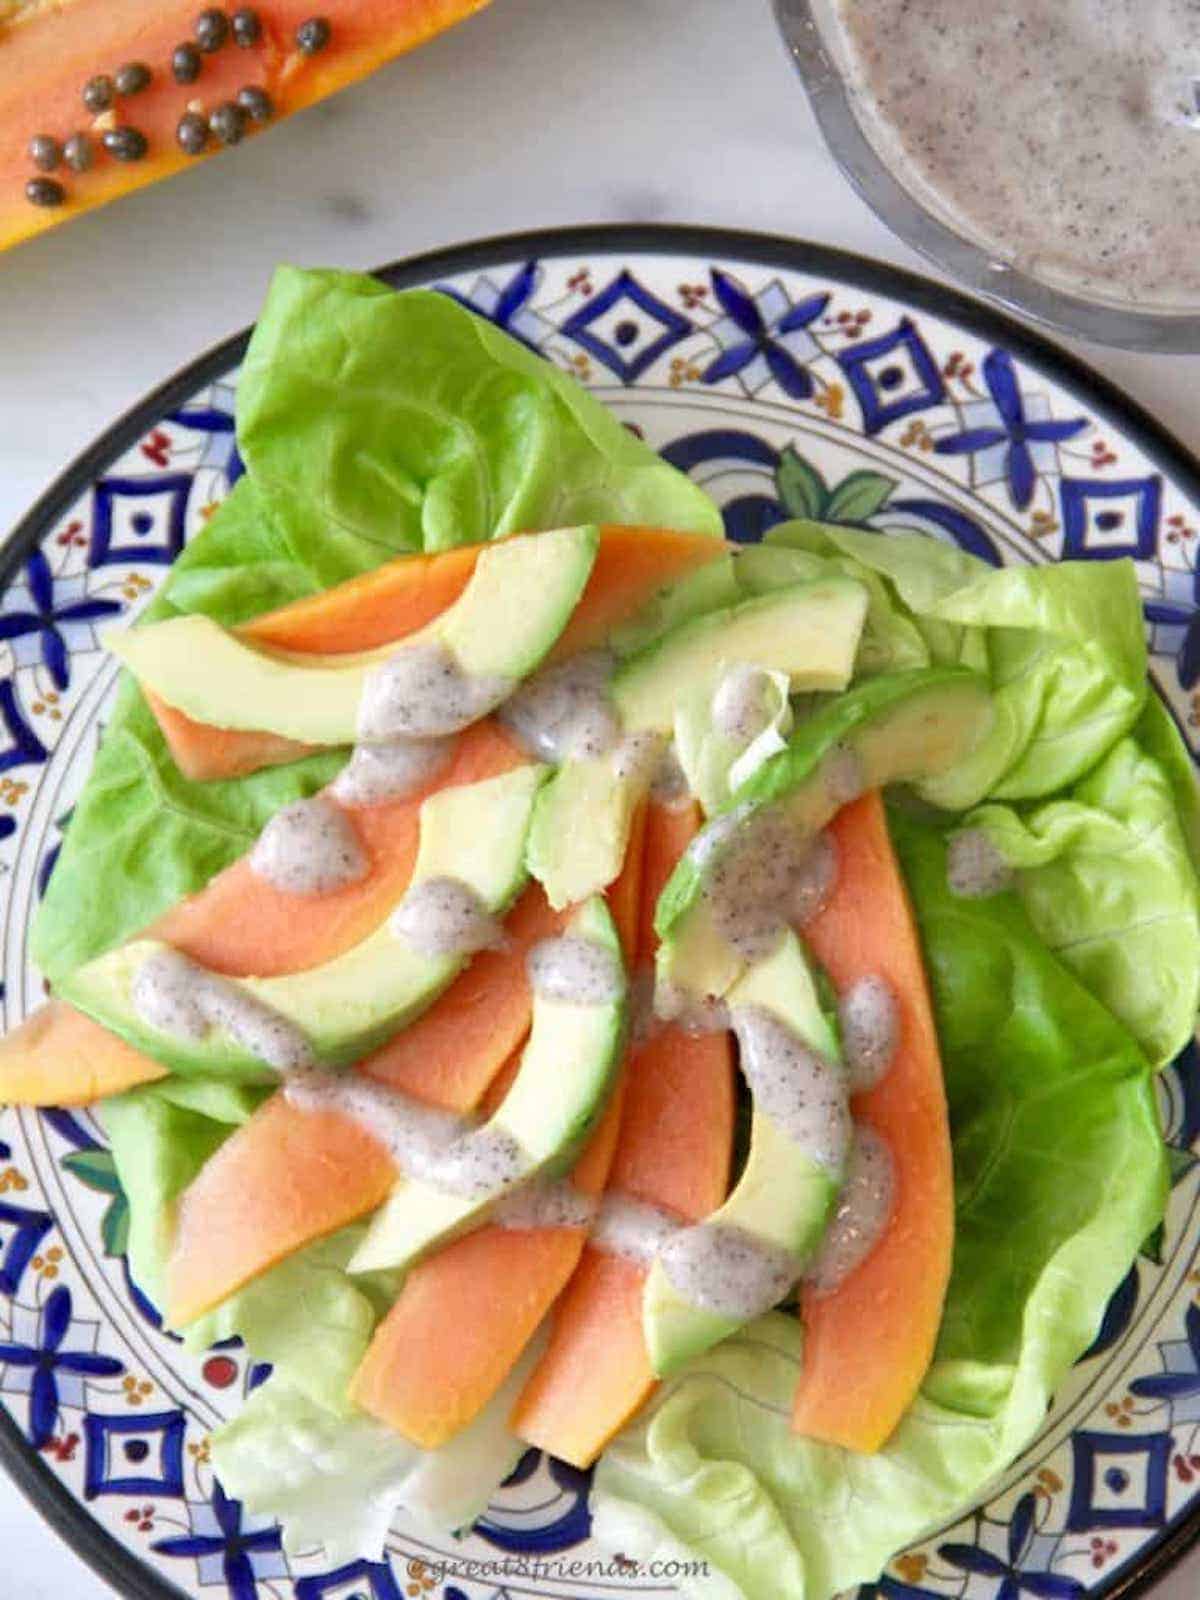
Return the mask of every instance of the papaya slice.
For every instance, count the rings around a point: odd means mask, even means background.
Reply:
[[[792,1427],[799,1433],[865,1453],[882,1448],[914,1398],[932,1359],[951,1267],[954,1223],[951,1145],[943,1073],[919,937],[906,890],[890,840],[882,797],[875,791],[842,810],[831,827],[840,858],[837,885],[826,907],[804,930],[812,951],[841,991],[866,974],[879,974],[889,983],[900,1004],[900,1042],[891,1067],[877,1087],[852,1098],[854,1118],[872,1127],[890,1146],[896,1175],[896,1201],[892,1217],[876,1248],[836,1290],[823,1296],[806,1290],[800,1307],[805,1329],[804,1362],[795,1397]]]
[[[521,1439],[581,1468],[589,1466],[608,1442],[650,1396],[656,1384],[643,1336],[642,1303],[646,1267],[588,1246],[555,1309],[548,1346],[515,1405],[511,1425]],[[667,1027],[632,1052],[627,1066],[623,1120],[609,1178],[611,1189],[697,1221],[719,1205],[727,1190],[734,1118],[733,1052],[729,1034],[692,1035]],[[641,957],[648,960],[654,952],[653,913],[659,894],[700,823],[699,810],[651,806],[648,818],[643,873]]]
[[[467,1426],[498,1390],[578,1264],[588,1230],[581,1226],[512,1228],[488,1223],[442,1246],[411,1268],[397,1301],[377,1331],[351,1385],[351,1398],[362,1408],[424,1448],[437,1448]],[[648,831],[647,806],[636,812],[624,869],[606,896],[628,958],[635,947],[640,917],[643,844]],[[571,1172],[571,1183],[583,1193],[594,1197],[603,1190],[618,1138],[622,1114],[624,1073],[600,1122]]]
[[[21,1025],[0,1039],[0,1104],[79,1107],[166,1076],[168,1070],[137,1051],[114,1034],[64,1002],[52,999],[32,1013]]]
[[[434,554],[399,557],[363,575],[255,619],[236,630],[242,637],[266,647],[304,653],[335,654],[372,649],[413,634],[452,604],[467,585],[483,545],[472,545]],[[605,526],[586,588],[549,658],[555,660],[602,643],[613,626],[630,615],[660,587],[724,554],[723,544],[706,536],[643,527]],[[198,781],[245,775],[261,767],[293,761],[315,748],[271,733],[210,728],[151,695],[146,696],[180,771]]]
[[[329,23],[329,42],[315,54],[306,55],[297,48],[296,29],[314,14],[309,0],[257,0],[262,36],[247,49],[231,42],[204,58],[203,74],[194,86],[175,83],[169,66],[174,46],[192,37],[197,8],[192,1],[166,0],[149,7],[140,0],[27,0],[5,9],[0,31],[5,66],[0,104],[0,249],[193,164],[198,157],[183,154],[175,130],[189,103],[199,98],[207,109],[236,98],[239,88],[252,83],[268,91],[275,121],[324,98],[480,9],[487,0],[322,0],[320,11]],[[64,191],[59,205],[32,205],[24,187],[36,175],[26,151],[32,135],[51,134],[61,142],[78,130],[89,131],[97,148],[104,123],[94,120],[80,105],[80,89],[94,75],[131,60],[141,60],[152,70],[151,84],[129,100],[116,102],[122,119],[142,132],[149,148],[141,160],[120,162],[98,151],[92,169],[78,174],[62,166],[51,175]],[[212,139],[205,154],[222,149]]]

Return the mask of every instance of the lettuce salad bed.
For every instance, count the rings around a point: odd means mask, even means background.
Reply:
[[[628,1556],[709,1561],[697,1593],[818,1600],[875,1575],[898,1548],[973,1499],[1034,1434],[1056,1389],[1095,1335],[1107,1300],[1162,1217],[1167,1181],[1153,1076],[1191,1036],[1200,982],[1199,818],[1191,761],[1149,683],[1133,568],[1124,562],[997,570],[927,538],[791,522],[743,561],[746,585],[761,591],[836,570],[857,577],[871,597],[856,675],[957,662],[986,673],[997,706],[994,731],[969,762],[896,805],[891,824],[922,935],[936,1005],[954,1142],[957,1240],[939,1347],[919,1400],[881,1453],[861,1457],[790,1432],[790,1399],[803,1355],[800,1321],[777,1311],[687,1366],[600,1458],[591,1499],[597,1537]],[[248,473],[176,564],[148,617],[200,611],[229,626],[363,572],[396,555],[589,519],[721,532],[717,510],[574,383],[448,299],[342,273],[280,271],[247,356],[238,396],[238,440]],[[185,1332],[193,1349],[237,1333],[275,1373],[213,1442],[214,1466],[229,1492],[282,1519],[291,1547],[325,1541],[333,1558],[377,1553],[397,1504],[448,1529],[468,1524],[522,1450],[505,1429],[509,1391],[448,1448],[426,1454],[346,1405],[347,1384],[399,1285],[388,1274],[351,1278],[345,1268],[363,1230],[355,1226],[288,1258]],[[125,683],[34,928],[34,955],[51,982],[136,932],[245,852],[271,814],[330,781],[346,754],[324,754],[238,780],[197,785],[179,775],[140,692]],[[189,1077],[134,1090],[99,1107],[130,1207],[129,1261],[135,1280],[159,1303],[176,1197],[268,1091]],[[1018,873],[1015,889],[978,902],[954,898],[946,887],[946,840],[962,826],[982,826]]]

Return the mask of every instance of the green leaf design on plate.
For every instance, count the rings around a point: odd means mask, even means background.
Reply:
[[[789,516],[814,520],[823,520],[830,497],[830,491],[821,473],[796,450],[794,446],[788,445],[781,453],[775,476],[776,490]]]
[[[838,523],[865,523],[885,506],[892,493],[898,486],[898,480],[866,469],[852,472],[833,489],[825,510],[827,520]]]
[[[106,1254],[112,1257],[124,1255],[127,1248],[129,1225],[129,1206],[116,1171],[113,1155],[108,1149],[74,1151],[64,1157],[61,1164],[90,1189],[112,1196],[99,1226]]]

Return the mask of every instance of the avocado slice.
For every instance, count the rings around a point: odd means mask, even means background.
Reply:
[[[333,960],[305,971],[267,979],[224,980],[264,1003],[305,1034],[320,1065],[337,1068],[357,1060],[423,1011],[466,965],[463,956],[422,956],[390,930],[387,916],[364,940]],[[449,875],[468,885],[495,915],[505,911],[526,884],[525,845],[534,800],[547,768],[530,764],[476,784],[446,789],[428,798],[421,807],[419,848],[412,882]],[[253,1081],[270,1080],[271,1071],[226,1031],[215,1027],[199,1040],[181,1039],[146,1023],[135,1008],[131,989],[143,961],[169,947],[144,938],[119,947],[78,969],[59,985],[58,994],[146,1054],[180,1072],[212,1072]]]
[[[788,675],[793,690],[844,688],[850,678],[866,604],[865,590],[852,579],[837,578],[802,585],[691,617],[624,661],[612,680],[612,696],[625,733],[670,736],[679,702],[710,699],[727,665],[734,663],[765,666]],[[530,871],[545,889],[550,903],[558,909],[604,889],[620,873],[628,841],[631,817],[652,781],[652,763],[637,763],[633,771],[619,772],[610,753],[582,761],[564,763],[539,797],[530,836]]]
[[[313,659],[256,647],[202,615],[190,615],[106,635],[105,644],[122,660],[142,686],[196,720],[216,727],[267,731],[316,745],[342,745],[356,739],[360,703],[368,672],[408,646],[442,643],[469,677],[520,680],[536,667],[563,630],[586,584],[598,549],[599,529],[591,525],[507,538],[483,549],[466,588],[452,606],[418,633],[372,651]]]
[[[743,596],[740,589],[736,565],[742,557],[729,553],[660,588],[629,620],[617,625],[609,635],[609,646],[621,659],[633,655],[684,623],[700,615],[733,605]]]
[[[624,1044],[627,1022],[627,996],[624,981],[614,999],[596,1004],[580,1004],[534,994],[531,1034],[522,1055],[520,1068],[503,1102],[479,1133],[514,1142],[520,1153],[519,1169],[480,1195],[455,1194],[421,1178],[402,1181],[377,1215],[348,1267],[354,1272],[405,1268],[435,1244],[480,1222],[488,1209],[517,1184],[538,1176],[557,1176],[570,1166],[579,1147],[603,1111]],[[598,896],[584,903],[567,924],[568,935],[596,943],[621,964],[620,942],[606,904]]]
[[[701,995],[723,996],[738,979],[746,965],[716,927],[707,893],[716,868],[769,810],[803,836],[813,836],[830,821],[846,798],[837,786],[835,764],[856,758],[862,788],[868,789],[942,773],[971,753],[991,725],[992,707],[986,681],[966,668],[948,667],[914,670],[870,679],[822,707],[794,733],[785,749],[762,765],[693,841],[661,893],[654,925],[661,941],[657,961],[659,981]]]
[[[653,731],[670,733],[677,702],[684,691],[714,692],[726,666],[735,662],[787,672],[794,690],[842,690],[849,683],[868,598],[862,585],[850,578],[832,577],[762,595],[691,619],[626,660],[613,679],[613,698],[626,733]]]
[[[702,1225],[733,1227],[795,1258],[797,1278],[824,1235],[844,1173],[818,1163],[800,1149],[783,1128],[756,1104],[753,1112],[747,1161],[737,1182],[724,1203]],[[818,982],[795,934],[789,933],[776,952],[753,967],[726,996],[730,1009],[753,1007],[769,1012],[793,1031],[812,1050],[840,1066],[840,1052],[835,1031],[822,1008]],[[673,1285],[661,1260],[653,1261],[643,1291],[643,1329],[651,1365],[657,1376],[667,1376],[693,1356],[722,1341],[742,1325],[742,1320],[690,1304]]]

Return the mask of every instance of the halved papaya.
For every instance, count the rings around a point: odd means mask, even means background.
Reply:
[[[308,55],[298,47],[297,28],[315,15],[311,0],[257,0],[261,37],[247,49],[229,42],[205,57],[196,82],[182,86],[172,78],[171,59],[174,47],[191,38],[198,7],[193,1],[167,0],[149,7],[141,0],[19,0],[0,15],[0,46],[4,62],[0,99],[0,249],[195,163],[180,147],[175,132],[184,111],[235,101],[239,90],[250,83],[268,91],[275,121],[326,97],[481,8],[488,0],[323,0],[318,10],[328,23],[328,42]],[[43,133],[62,142],[80,130],[91,137],[95,158],[89,170],[77,173],[62,164],[47,176],[63,193],[59,204],[31,204],[25,184],[39,177],[27,154],[31,137]],[[117,98],[111,119],[88,112],[80,101],[83,84],[132,60],[150,68],[150,85],[128,98]],[[146,154],[139,159],[119,160],[102,151],[101,133],[118,123],[138,130],[146,138]],[[214,154],[223,147],[213,138],[203,153]]]
[[[555,1310],[549,1344],[513,1409],[512,1426],[520,1438],[582,1468],[591,1464],[612,1436],[642,1405],[656,1385],[641,1329],[645,1267],[588,1245]],[[623,1120],[609,1178],[613,1190],[695,1221],[716,1208],[726,1194],[733,1133],[734,1099],[733,1056],[729,1034],[690,1035],[669,1027],[632,1052],[627,1068]],[[695,808],[673,811],[654,805],[649,814],[644,861],[642,956],[647,959],[654,951],[653,912],[660,892],[701,821]]]
[[[932,1358],[950,1272],[954,1229],[952,1159],[944,1078],[919,938],[904,882],[891,844],[882,797],[875,791],[842,810],[832,826],[840,863],[836,888],[824,910],[805,927],[807,942],[840,991],[870,973],[884,977],[900,1002],[900,1041],[890,1069],[875,1088],[852,1099],[854,1118],[872,1127],[890,1146],[896,1177],[896,1204],[886,1231],[867,1259],[831,1294],[803,1294],[804,1360],[794,1402],[793,1427],[797,1432],[861,1452],[881,1449],[916,1395]]]
[[[350,1395],[358,1405],[424,1448],[435,1448],[456,1435],[480,1412],[499,1388],[577,1266],[588,1229],[562,1226],[515,1229],[487,1223],[427,1256],[410,1271],[398,1299],[376,1333],[353,1382]],[[636,812],[624,868],[606,896],[628,958],[635,947],[640,917],[644,840],[649,830],[646,805]],[[598,1126],[573,1168],[570,1181],[585,1194],[597,1196],[604,1187],[621,1126],[624,1073]]]
[[[466,587],[483,546],[474,544],[431,555],[404,556],[326,591],[261,616],[237,630],[242,637],[267,647],[303,653],[336,654],[372,649],[403,638],[418,630],[452,604]],[[661,586],[723,555],[723,543],[702,535],[641,527],[605,526],[586,588],[550,657],[552,661],[602,643],[614,625],[629,616]],[[150,695],[146,696],[181,771],[190,779],[205,780],[243,775],[264,766],[282,764],[308,753],[313,748],[271,733],[210,728]]]

